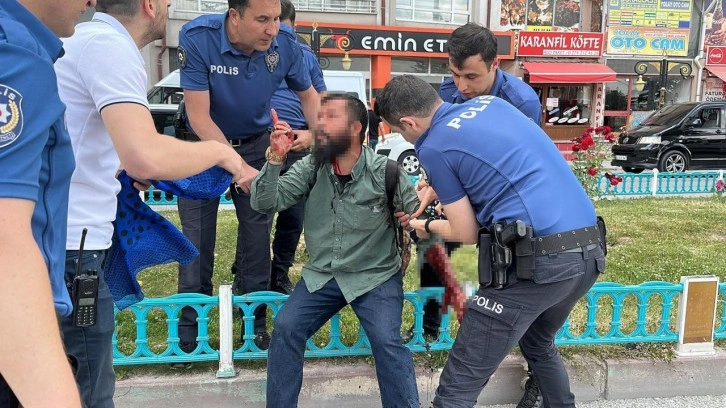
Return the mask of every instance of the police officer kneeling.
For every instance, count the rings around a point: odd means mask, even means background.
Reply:
[[[517,343],[541,387],[545,407],[575,407],[574,399],[564,365],[554,343],[554,337],[579,299],[589,290],[605,267],[604,224],[597,221],[593,205],[561,154],[541,129],[510,104],[493,96],[481,96],[459,105],[444,103],[428,83],[409,74],[391,79],[377,99],[382,118],[408,141],[415,143],[416,151],[449,220],[409,220],[419,235],[438,234],[447,240],[480,245],[480,288],[470,300],[462,325],[441,377],[434,402],[434,407],[472,407],[496,368]]]

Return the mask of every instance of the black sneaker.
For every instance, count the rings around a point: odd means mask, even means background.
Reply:
[[[543,405],[543,401],[542,396],[540,392],[539,386],[531,372],[529,372],[529,378],[525,381],[524,393],[516,408],[541,408]]]
[[[278,292],[284,295],[289,295],[294,291],[294,286],[289,278],[285,278],[278,281],[272,285],[271,290]]]
[[[254,340],[255,345],[261,350],[264,351],[268,349],[270,344],[270,335],[265,331],[261,331],[256,333],[256,336]]]

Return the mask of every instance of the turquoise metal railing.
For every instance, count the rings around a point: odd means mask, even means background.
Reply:
[[[707,194],[713,191],[716,181],[721,175],[717,170],[707,172],[669,173],[657,172],[657,182],[656,195],[695,194]],[[654,174],[649,172],[640,174],[626,173],[619,173],[615,175],[622,177],[623,181],[616,186],[611,186],[609,181],[604,174],[599,176],[598,185],[604,193],[619,196],[632,196],[653,195],[652,187]],[[152,186],[148,192],[146,201],[147,205],[176,205],[177,199],[173,195],[155,192]],[[232,204],[232,200],[223,194],[220,204]],[[419,176],[410,176],[412,183],[416,184]]]
[[[165,298],[147,299],[116,315],[117,323],[113,339],[115,365],[210,361],[218,360],[220,353],[217,346],[210,343],[210,326],[217,327],[211,315],[219,305],[219,297],[190,294],[181,294]],[[586,345],[653,342],[676,342],[679,335],[675,330],[676,306],[684,285],[665,282],[650,282],[630,286],[600,281],[584,297],[584,318],[571,316],[555,338],[558,345]],[[254,343],[254,309],[263,304],[269,306],[273,320],[288,297],[274,292],[259,292],[232,298],[234,310],[241,309],[244,332],[242,344],[233,351],[233,359],[265,359],[267,353],[258,349]],[[405,301],[413,307],[414,337],[407,345],[413,352],[450,349],[454,341],[449,331],[450,315],[443,316],[438,339],[427,343],[423,336],[423,305],[431,298],[442,299],[443,288],[428,288],[405,293]],[[308,339],[306,357],[326,357],[364,355],[370,354],[370,343],[359,325],[357,339],[345,341],[342,336],[340,314],[336,314],[330,321],[329,333],[324,344],[315,344],[314,338]],[[191,354],[183,353],[179,347],[178,327],[180,310],[185,306],[192,306],[198,313],[198,346]],[[719,285],[719,308],[715,338],[726,340],[726,282]],[[153,312],[165,316],[156,323],[157,329],[166,325],[166,337],[151,345],[148,334],[149,317]],[[118,349],[118,335],[134,340],[135,348],[124,353]],[[133,330],[126,324],[118,325],[118,319],[133,317]],[[654,313],[658,315],[658,320],[646,319]],[[633,322],[624,327],[625,322]]]

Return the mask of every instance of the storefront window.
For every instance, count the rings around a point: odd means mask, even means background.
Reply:
[[[470,7],[470,0],[406,0],[396,3],[396,19],[413,21],[461,25],[466,24],[469,20],[471,10]]]
[[[605,83],[605,111],[626,111],[628,102],[627,100],[628,96],[629,80],[628,78],[618,78],[616,82]]]
[[[391,68],[392,72],[408,72],[412,74],[419,73],[429,73],[429,58],[406,58],[396,57],[391,59]]]
[[[582,86],[548,86],[545,102],[546,116],[545,120],[547,124],[554,125],[560,125],[587,124],[590,120],[592,97],[592,85],[586,85]]]
[[[652,111],[658,109],[660,100],[660,93],[661,85],[658,77],[652,76],[644,76],[643,79],[642,90],[638,90],[637,82],[634,82],[631,92],[631,111]],[[685,79],[678,75],[668,75],[667,88],[665,96],[664,105],[669,105],[682,102],[688,102],[689,98],[690,78]]]

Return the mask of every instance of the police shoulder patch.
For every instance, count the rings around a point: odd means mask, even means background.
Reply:
[[[178,64],[181,69],[185,68],[187,63],[187,59],[185,47],[179,46],[178,49]]]
[[[0,148],[3,148],[11,144],[18,139],[23,129],[22,94],[12,88],[0,83]]]

